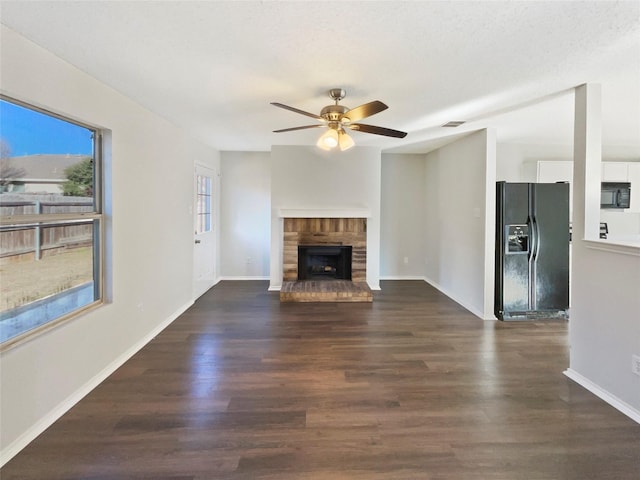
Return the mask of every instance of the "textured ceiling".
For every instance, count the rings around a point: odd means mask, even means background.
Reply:
[[[358,145],[378,146],[387,151],[423,152],[446,141],[446,136],[486,127],[496,127],[500,142],[568,144],[572,141],[572,87],[587,82],[602,83],[605,121],[603,137],[606,144],[628,146],[640,153],[640,2],[525,2],[421,2],[358,2],[202,1],[196,2],[104,1],[100,2],[62,1],[1,1],[0,17],[2,23],[220,150],[269,150],[273,144],[313,145],[320,131],[314,129],[275,134],[271,130],[313,123],[309,118],[268,105],[272,100],[315,113],[331,102],[326,93],[329,88],[342,87],[348,92],[343,104],[351,108],[377,98],[390,107],[364,122],[410,132],[404,140],[355,132],[353,136]],[[465,125],[456,129],[439,127],[448,120],[467,120]]]

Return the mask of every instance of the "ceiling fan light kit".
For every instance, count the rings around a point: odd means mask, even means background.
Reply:
[[[320,148],[328,151],[338,146],[341,151],[345,151],[353,147],[355,144],[353,140],[344,130],[344,129],[336,125],[330,125],[328,130],[319,138],[316,145]]]
[[[325,150],[330,150],[338,145],[339,141],[338,140],[338,135],[337,131],[330,127],[324,134],[319,137],[317,144],[318,147]]]
[[[343,151],[347,150],[351,148],[355,145],[355,143],[351,137],[345,131],[341,129],[339,132],[339,146],[341,151]]]
[[[404,138],[407,134],[406,132],[365,124],[353,123],[387,109],[387,105],[376,100],[351,109],[337,103],[347,95],[343,89],[336,88],[329,90],[329,96],[336,103],[324,107],[318,115],[276,102],[272,102],[271,105],[313,118],[321,122],[320,124],[301,126],[277,130],[273,133],[279,133],[311,128],[328,127],[327,131],[318,140],[316,145],[325,150],[330,150],[338,146],[342,152],[356,145],[352,138],[346,133],[345,128],[366,133],[399,138]]]

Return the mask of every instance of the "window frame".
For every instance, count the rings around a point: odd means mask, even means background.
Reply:
[[[19,100],[4,94],[0,93],[0,100],[61,120],[93,132],[93,211],[89,212],[11,215],[0,216],[0,227],[20,226],[25,227],[39,227],[43,228],[59,226],[71,223],[93,223],[93,233],[92,237],[94,300],[65,314],[50,320],[43,324],[21,333],[0,343],[0,352],[25,342],[104,304],[105,300],[105,277],[104,266],[105,246],[104,184],[104,130],[98,127],[51,111],[24,101]]]

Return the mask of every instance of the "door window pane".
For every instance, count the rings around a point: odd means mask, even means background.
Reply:
[[[196,174],[196,234],[199,234],[212,231],[211,205],[212,185],[212,181],[211,177]]]

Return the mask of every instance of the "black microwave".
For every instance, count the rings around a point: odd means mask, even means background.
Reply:
[[[631,184],[628,182],[602,182],[601,187],[601,208],[612,209],[622,209],[629,208],[630,206]]]

